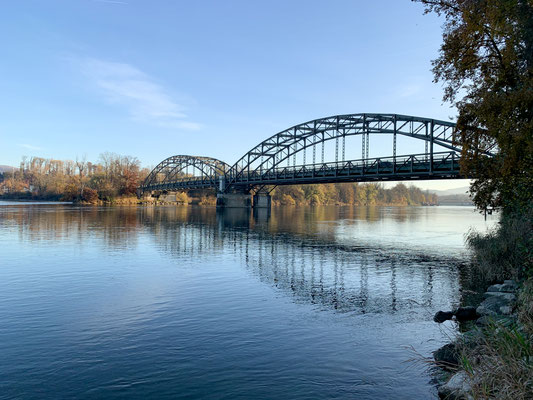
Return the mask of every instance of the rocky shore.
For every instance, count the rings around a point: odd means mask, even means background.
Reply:
[[[453,319],[459,322],[471,321],[471,329],[461,334],[456,340],[441,347],[433,353],[436,364],[441,368],[451,373],[447,381],[439,387],[438,394],[441,399],[456,400],[473,399],[472,392],[473,379],[475,379],[475,373],[464,368],[462,356],[465,350],[472,349],[482,343],[486,327],[496,322],[506,325],[516,323],[517,319],[514,314],[519,286],[513,280],[507,280],[502,283],[491,285],[484,294],[482,302],[476,307],[461,307],[452,311],[440,311],[435,314],[434,321],[438,323]]]

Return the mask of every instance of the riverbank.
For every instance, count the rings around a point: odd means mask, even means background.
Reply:
[[[532,327],[529,310],[524,307],[531,303],[533,285],[529,281],[520,286],[514,280],[506,280],[502,283],[490,285],[483,295],[483,300],[475,307],[471,306],[461,307],[454,311],[448,312],[439,311],[434,318],[435,322],[441,323],[453,318],[462,325],[465,330],[452,342],[443,346],[434,352],[434,359],[437,365],[450,373],[448,379],[443,382],[438,391],[439,397],[443,399],[460,399],[497,398],[528,399],[533,397],[533,348],[531,344]]]
[[[497,228],[485,234],[471,232],[466,240],[473,251],[475,277],[492,283],[485,289],[481,300],[453,311],[440,311],[434,316],[434,321],[440,323],[453,318],[457,321],[462,332],[454,341],[433,352],[436,365],[448,371],[452,374],[439,388],[439,397],[447,399],[484,399],[488,398],[509,399],[533,399],[533,321],[532,232],[532,210],[515,214],[504,214]]]

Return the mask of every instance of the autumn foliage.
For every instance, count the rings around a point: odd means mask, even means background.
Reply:
[[[93,204],[101,201],[112,202],[118,198],[136,195],[136,190],[139,184],[149,172],[145,169],[141,169],[139,160],[135,157],[118,155],[113,153],[103,153],[96,164],[85,160],[67,161],[35,157],[23,159],[18,170],[4,174],[4,181],[0,185],[8,188],[4,191],[13,197],[39,199],[73,201],[79,201]]]
[[[272,193],[272,199],[274,204],[281,205],[324,205],[345,204],[368,205],[424,205],[437,204],[438,200],[436,195],[427,191],[423,191],[419,188],[414,186],[407,186],[401,183],[391,188],[386,188],[381,184],[363,183],[365,184],[349,183],[339,183],[335,184],[295,185],[278,187]]]

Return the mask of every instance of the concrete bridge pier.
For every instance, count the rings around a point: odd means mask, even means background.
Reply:
[[[271,195],[263,193],[258,193],[253,196],[253,207],[256,208],[265,208],[270,209],[271,207]]]
[[[250,193],[238,192],[233,193],[217,193],[217,199],[216,203],[217,207],[232,208],[252,208],[252,197]]]

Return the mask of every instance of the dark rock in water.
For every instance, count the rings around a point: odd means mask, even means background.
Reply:
[[[444,368],[449,369],[457,367],[459,363],[459,356],[458,345],[455,343],[449,343],[436,350],[433,354],[435,360],[439,366]]]
[[[450,312],[438,311],[435,315],[433,319],[435,322],[440,323],[452,319],[453,315],[454,315],[453,312]]]
[[[458,308],[455,312],[455,316],[458,321],[466,321],[475,320],[479,317],[477,313],[476,308],[471,306],[466,306],[468,307],[462,307]]]

